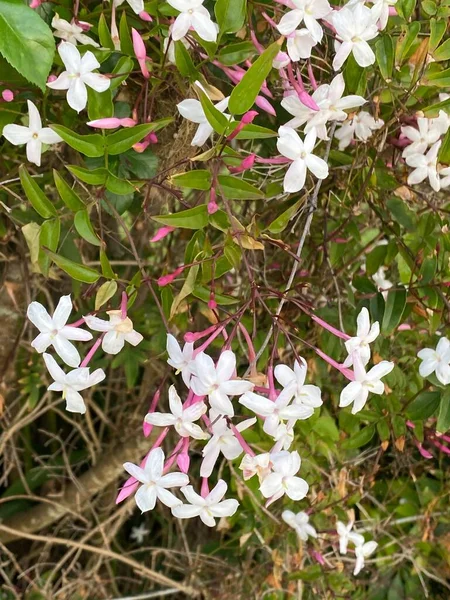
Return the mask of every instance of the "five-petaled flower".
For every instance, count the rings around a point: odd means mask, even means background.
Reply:
[[[336,32],[336,37],[335,44],[336,54],[333,61],[333,67],[336,71],[340,69],[352,52],[357,63],[362,67],[367,67],[375,62],[375,55],[368,43],[368,41],[377,37],[378,33],[377,21],[379,17],[378,13],[374,9],[370,9],[360,2],[345,6],[341,9],[332,13],[331,20]]]
[[[364,538],[362,535],[352,531],[354,523],[351,519],[346,526],[342,521],[337,521],[336,527],[339,539],[339,550],[340,554],[347,555],[348,543],[351,542],[355,545],[360,545],[364,542]]]
[[[172,36],[174,41],[180,40],[192,29],[204,40],[210,42],[215,42],[217,38],[218,28],[212,20],[208,11],[203,5],[204,0],[167,0],[171,6],[180,12],[172,26]]]
[[[279,32],[283,35],[290,35],[296,30],[303,20],[305,26],[310,33],[316,43],[321,42],[323,35],[323,29],[317,21],[327,16],[332,11],[328,0],[292,0],[292,4],[294,9],[285,14],[280,21],[277,27]]]
[[[166,347],[169,357],[167,361],[169,365],[176,369],[177,374],[181,373],[182,378],[187,387],[189,387],[194,364],[193,362],[194,346],[193,342],[186,342],[182,351],[178,342],[174,336],[168,333]]]
[[[62,142],[62,138],[50,128],[42,126],[41,118],[38,110],[34,103],[27,99],[29,119],[28,126],[24,126],[13,124],[7,124],[3,129],[2,135],[13,145],[19,145],[26,144],[26,151],[27,159],[38,166],[42,165],[41,164],[42,144],[54,144]]]
[[[92,374],[88,367],[77,368],[66,374],[51,355],[44,353],[43,357],[48,370],[54,381],[47,389],[50,391],[62,391],[62,398],[66,400],[66,410],[70,412],[83,414],[87,411],[83,398],[79,392],[95,385],[104,380],[106,376],[102,369],[96,369]]]
[[[60,18],[58,13],[55,13],[51,24],[54,29],[53,35],[61,39],[74,45],[78,43],[85,45],[90,45],[94,47],[99,47],[99,44],[83,33],[83,28],[75,23],[70,23],[66,20]]]
[[[88,51],[82,57],[77,47],[70,43],[62,41],[58,48],[58,52],[64,64],[66,70],[62,72],[56,80],[48,83],[47,86],[55,90],[67,90],[67,101],[70,107],[79,112],[85,108],[87,103],[87,86],[98,92],[105,92],[110,86],[111,80],[104,75],[92,72],[100,67],[99,63],[92,52]]]
[[[195,517],[199,516],[203,523],[209,527],[214,527],[216,524],[215,518],[232,516],[236,511],[239,505],[238,501],[234,499],[230,499],[222,500],[227,490],[227,485],[225,481],[220,479],[214,488],[204,498],[196,493],[191,485],[181,488],[182,492],[189,504],[178,505],[172,508],[172,513],[175,517],[183,519]]]
[[[106,353],[113,354],[118,354],[123,348],[126,341],[133,346],[137,346],[142,341],[143,337],[140,333],[136,332],[133,328],[133,324],[129,317],[124,317],[121,310],[111,310],[106,312],[110,318],[109,322],[94,316],[88,315],[83,317],[89,328],[95,331],[105,332],[102,342],[102,348]]]
[[[292,500],[300,500],[304,498],[308,492],[309,486],[305,480],[296,476],[301,466],[301,460],[297,451],[290,452],[286,451],[282,451],[271,455],[272,465],[272,472],[265,477],[261,483],[260,490],[263,496],[268,499],[266,506],[268,506],[276,500],[280,498],[285,494]]]
[[[357,352],[364,366],[368,364],[371,354],[370,345],[378,336],[380,332],[380,327],[378,321],[374,322],[371,326],[369,312],[364,306],[357,317],[357,335],[349,339],[345,342],[345,346],[348,353],[347,357],[343,364],[346,368],[353,364],[353,353]]]
[[[142,512],[152,510],[155,506],[157,499],[170,508],[183,503],[167,488],[181,487],[185,486],[189,483],[189,479],[187,475],[179,472],[174,472],[163,475],[164,463],[165,458],[163,450],[159,447],[152,450],[149,454],[143,468],[129,462],[124,463],[123,467],[129,474],[142,484],[137,491],[135,495],[135,500],[137,505]]]
[[[319,387],[311,384],[305,384],[307,369],[306,363],[302,358],[300,363],[296,360],[294,363],[294,369],[282,364],[276,366],[274,370],[274,375],[279,384],[283,386],[283,390],[279,393],[278,400],[285,397],[294,398],[294,403],[303,405],[307,407],[315,408],[320,407],[323,403],[321,397],[321,391]]]
[[[192,146],[202,146],[210,138],[214,131],[206,116],[200,101],[193,99],[187,99],[177,104],[177,109],[182,116],[188,120],[199,125],[191,143]],[[215,104],[215,108],[222,113],[227,109],[229,98],[227,97]],[[231,116],[224,114],[229,119]]]
[[[440,182],[437,170],[437,165],[438,153],[443,141],[439,140],[433,144],[426,154],[418,153],[408,154],[405,160],[408,165],[415,169],[409,174],[407,181],[409,185],[419,184],[427,178],[433,190],[438,191],[440,190]]]
[[[286,510],[281,514],[282,518],[289,526],[295,530],[299,538],[303,541],[307,541],[309,537],[317,538],[317,534],[316,530],[309,522],[309,515],[304,512],[300,512],[296,514],[290,510]]]
[[[450,384],[450,342],[445,336],[439,340],[435,350],[431,348],[425,348],[419,351],[417,355],[422,361],[419,367],[419,372],[421,376],[425,378],[434,372],[435,372],[437,379],[444,385]]]
[[[375,551],[378,546],[378,543],[374,541],[370,541],[362,544],[355,544],[355,552],[356,560],[353,575],[357,576],[363,568],[365,563],[364,559],[371,555]]]
[[[55,310],[52,317],[41,304],[35,301],[28,306],[27,313],[28,318],[41,333],[30,343],[38,353],[42,353],[46,351],[49,346],[53,346],[55,350],[62,360],[68,365],[72,367],[78,367],[81,360],[78,351],[73,344],[68,340],[84,341],[88,341],[92,339],[92,334],[80,328],[66,325],[72,310],[72,303],[70,295],[66,295],[61,297]]]

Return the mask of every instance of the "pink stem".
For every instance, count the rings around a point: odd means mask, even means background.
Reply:
[[[242,435],[233,423],[229,422],[230,427],[234,434],[236,438],[239,442],[244,451],[245,452],[251,456],[255,456],[255,453],[247,443],[244,439]]]
[[[96,351],[99,347],[101,345],[104,334],[102,334],[96,341],[80,365],[80,368],[87,367],[87,366],[94,355]]]
[[[127,306],[128,298],[126,292],[122,292],[121,307],[121,312],[122,320],[125,320],[127,316]]]

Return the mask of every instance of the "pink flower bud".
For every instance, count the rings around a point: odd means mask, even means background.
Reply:
[[[153,20],[151,16],[145,11],[141,11],[139,14],[139,17],[144,21],[148,22],[152,22]]]
[[[154,236],[150,239],[150,243],[153,243],[159,241],[168,235],[175,230],[175,228],[170,226],[165,226],[159,229],[158,229]]]
[[[286,66],[291,62],[289,55],[285,52],[279,52],[273,61],[273,67],[276,69],[284,68]]]
[[[276,116],[276,111],[267,99],[260,95],[259,94],[255,100],[255,104],[260,108],[266,112],[271,115]]]
[[[173,282],[175,278],[183,272],[185,266],[181,266],[172,273],[164,276],[161,276],[157,281],[158,286],[163,287]]]
[[[139,142],[133,145],[132,148],[138,153],[143,153],[150,144],[150,142],[144,140],[143,142]]]
[[[120,119],[120,125],[125,128],[134,127],[137,123],[134,119],[130,118],[124,118]]]
[[[219,210],[219,207],[216,201],[216,193],[214,188],[213,187],[210,191],[210,198],[207,207],[208,214],[213,214]]]
[[[311,109],[315,111],[320,111],[320,108],[312,97],[305,91],[299,91],[298,94],[300,101],[306,106]]]
[[[32,0],[32,1],[29,6],[31,7],[29,8],[35,9],[37,8],[42,4],[42,0]]]
[[[311,554],[312,554],[312,556],[319,564],[323,566],[325,565],[325,561],[323,556],[322,555],[322,554],[317,551],[313,550]]]
[[[189,468],[190,464],[190,459],[189,455],[187,451],[184,451],[178,455],[177,458],[177,464],[180,469],[182,473],[188,473]]]
[[[211,292],[209,301],[208,302],[208,308],[212,310],[215,310],[217,307],[217,303],[215,299],[215,295],[214,292]]]
[[[147,79],[151,76],[150,75],[146,65],[146,50],[144,42],[140,34],[132,27],[132,35],[133,47],[135,55],[138,60],[143,76]]]
[[[248,111],[248,112],[244,114],[240,122],[230,135],[227,138],[228,141],[234,139],[245,126],[251,123],[258,114],[256,111]]]
[[[209,491],[208,478],[202,478],[201,491],[201,495],[204,499],[209,493]]]
[[[2,97],[5,102],[9,102],[13,101],[14,97],[14,93],[10,90],[8,89],[6,89],[2,91]]]
[[[57,78],[57,76],[55,75],[49,75],[47,79],[47,83],[50,83],[56,80]]]
[[[239,173],[244,171],[250,168],[254,165],[256,157],[256,154],[250,154],[244,159],[243,160],[239,166],[235,167],[228,167],[230,172],[233,173]]]
[[[76,20],[75,24],[82,28],[83,31],[88,31],[92,28],[92,24],[88,23],[89,22],[80,21]]]
[[[121,126],[121,119],[114,117],[110,118],[106,118],[94,120],[86,123],[88,126],[100,129],[113,129],[117,128]]]

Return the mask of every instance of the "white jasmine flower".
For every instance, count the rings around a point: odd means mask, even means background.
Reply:
[[[176,369],[177,374],[181,372],[182,378],[187,387],[189,387],[194,365],[193,363],[194,343],[185,343],[182,351],[181,348],[175,337],[169,333],[167,336],[167,342],[166,346],[169,357],[167,361],[169,365]]]
[[[372,9],[378,17],[379,21],[379,26],[380,30],[384,30],[386,28],[389,16],[389,11],[390,7],[395,6],[398,0],[373,0],[373,7]]]
[[[335,132],[335,136],[339,141],[339,150],[343,150],[350,145],[355,138],[360,141],[366,142],[372,135],[374,131],[379,129],[384,125],[384,121],[381,119],[376,119],[366,111],[360,111],[342,124]]]
[[[340,69],[352,52],[356,61],[361,67],[367,67],[375,62],[375,55],[367,42],[378,35],[378,30],[377,25],[378,15],[372,10],[360,3],[345,6],[341,9],[332,13],[332,23],[336,31],[336,39],[335,44],[336,54],[333,61],[333,67],[336,71]]]
[[[276,443],[271,451],[274,453],[278,452],[281,450],[289,450],[294,440],[294,430],[293,428],[295,424],[295,420],[291,420],[286,423],[280,423],[277,428],[273,437]]]
[[[7,124],[3,129],[2,135],[13,145],[19,145],[26,144],[26,151],[27,159],[38,166],[42,165],[41,164],[42,144],[55,144],[61,142],[62,138],[51,129],[47,127],[42,127],[41,117],[37,108],[31,100],[27,100],[29,119],[28,127],[14,124]]]
[[[345,555],[347,554],[348,543],[351,542],[355,545],[360,545],[364,543],[364,538],[362,535],[352,531],[352,529],[355,521],[351,521],[346,525],[339,520],[336,525],[339,538],[339,550],[340,554]]]
[[[167,59],[171,64],[175,64],[175,44],[172,35],[172,30],[173,26],[171,25],[169,28],[168,37],[164,38],[163,45],[163,52],[166,53]],[[191,47],[191,46],[184,36],[179,40],[188,51]]]
[[[439,170],[440,182],[440,189],[445,189],[449,187],[450,185],[450,167],[444,167]]]
[[[181,437],[191,437],[195,439],[208,439],[209,435],[202,430],[200,426],[194,423],[206,412],[207,408],[204,402],[197,402],[184,409],[181,400],[173,384],[169,389],[169,404],[171,413],[165,413],[155,412],[147,414],[144,420],[148,423],[159,427],[173,426],[177,432]]]
[[[272,472],[264,478],[261,484],[260,490],[263,496],[268,499],[267,506],[285,494],[293,500],[300,500],[304,498],[308,491],[309,487],[306,481],[296,476],[296,474],[299,470],[301,465],[301,460],[297,451],[290,452],[286,451],[282,451],[272,455],[272,464],[273,462]]]
[[[275,378],[283,388],[278,398],[285,397],[294,398],[294,403],[300,404],[308,407],[315,408],[320,407],[323,403],[321,397],[321,391],[319,387],[311,384],[305,385],[305,381],[307,372],[307,365],[303,358],[301,364],[297,361],[294,362],[294,369],[282,364],[275,366],[274,373]]]
[[[268,452],[253,456],[246,454],[243,458],[239,467],[243,472],[243,476],[244,480],[248,480],[255,475],[257,475],[260,482],[271,472],[271,456]]]
[[[106,321],[92,315],[88,315],[83,317],[89,328],[95,331],[106,332],[102,340],[102,349],[109,354],[118,354],[123,348],[126,341],[133,346],[137,345],[142,341],[143,336],[134,330],[132,321],[127,317],[123,318],[121,310],[112,310],[107,312],[111,321]]]
[[[292,0],[292,4],[294,9],[285,14],[280,21],[277,28],[280,33],[287,36],[293,33],[298,27],[303,20],[305,26],[310,33],[316,43],[321,42],[323,35],[323,31],[318,21],[328,15],[331,11],[331,7],[327,0]]]
[[[437,379],[444,385],[450,384],[450,342],[446,337],[442,337],[438,343],[435,350],[429,348],[425,348],[419,351],[417,355],[422,361],[419,367],[419,372],[422,377],[428,377],[431,373],[435,372]]]
[[[51,391],[62,391],[62,398],[66,400],[66,410],[70,412],[83,414],[87,411],[83,398],[79,392],[95,385],[104,380],[106,376],[102,369],[97,369],[91,375],[88,367],[77,368],[71,371],[67,374],[62,370],[51,355],[44,353],[43,357],[48,370],[54,381],[47,389]]]
[[[356,576],[364,567],[365,562],[364,559],[371,555],[376,549],[378,545],[375,541],[364,542],[362,545],[356,545],[355,548],[356,561],[354,570],[352,575]]]
[[[281,420],[302,420],[310,418],[314,412],[314,408],[300,404],[289,404],[293,396],[280,394],[276,400],[274,401],[252,392],[247,392],[239,398],[239,403],[260,416],[265,418],[263,429],[268,435],[274,435]]]
[[[74,45],[77,45],[77,42],[83,45],[90,45],[95,47],[99,47],[99,44],[83,33],[83,28],[73,23],[71,23],[59,17],[58,13],[55,13],[51,24],[54,29],[53,35],[61,39]]]
[[[212,432],[212,436],[203,449],[202,453],[203,459],[200,469],[200,477],[209,477],[221,452],[227,460],[233,460],[239,456],[243,451],[242,447],[232,430],[228,427],[226,419],[222,417],[217,418],[215,415],[213,415],[211,428]],[[241,432],[255,424],[257,419],[253,418],[244,421],[236,425],[236,429]]]
[[[180,114],[189,121],[199,124],[195,135],[191,143],[192,146],[202,146],[210,138],[214,131],[212,126],[209,123],[204,112],[200,101],[193,99],[187,99],[177,104],[177,108]],[[229,120],[231,117],[223,112],[228,108],[228,97],[215,104],[215,108],[225,115]]]
[[[164,463],[165,458],[163,450],[159,447],[152,450],[147,457],[144,469],[130,462],[124,463],[123,467],[129,474],[142,484],[138,489],[135,495],[135,500],[137,505],[142,512],[152,510],[155,506],[157,499],[170,508],[183,503],[167,488],[181,487],[186,486],[189,482],[188,476],[179,472],[174,472],[163,475]]]
[[[357,351],[353,356],[353,363],[355,380],[349,383],[341,392],[339,406],[344,407],[348,406],[353,403],[351,414],[355,414],[364,408],[368,398],[369,393],[373,393],[380,395],[384,393],[384,383],[380,380],[394,369],[394,362],[382,361],[374,366],[366,373],[365,368]]]
[[[132,9],[134,13],[138,15],[142,12],[144,11],[144,0],[126,0],[128,4]],[[113,0],[115,6],[119,6],[123,4],[125,0],[118,0]]]
[[[64,64],[66,70],[60,74],[56,80],[47,84],[51,89],[60,90],[68,90],[67,95],[67,101],[70,107],[79,112],[85,108],[87,103],[87,92],[86,85],[98,92],[105,92],[110,86],[110,79],[104,75],[97,73],[93,73],[94,69],[98,69],[100,65],[92,52],[88,51],[81,57],[79,50],[73,44],[62,41],[58,48],[58,52]]]
[[[308,514],[304,512],[300,512],[296,514],[289,510],[284,510],[281,516],[284,521],[291,527],[295,530],[299,538],[303,541],[307,541],[309,537],[317,538],[317,533],[314,527],[309,524],[309,518]]]
[[[145,539],[151,531],[146,528],[144,523],[140,523],[139,527],[132,527],[130,535],[130,538],[135,541],[138,545],[142,545]]]
[[[287,51],[290,59],[294,62],[296,62],[302,59],[306,59],[311,57],[312,48],[318,44],[308,29],[302,28],[291,33],[287,39]]]
[[[174,41],[181,39],[192,29],[205,41],[216,42],[218,32],[216,24],[212,21],[208,10],[202,6],[204,0],[167,0],[171,6],[180,12],[172,26],[172,36]]]
[[[380,327],[378,321],[374,322],[371,326],[369,312],[364,306],[357,317],[357,335],[351,338],[345,342],[345,346],[348,353],[347,357],[343,363],[346,368],[353,364],[353,353],[356,351],[360,357],[363,365],[367,365],[370,359],[371,354],[370,345],[379,335],[380,331]]]
[[[386,267],[380,266],[376,273],[372,277],[372,279],[376,285],[379,291],[382,291],[382,294],[385,300],[388,294],[387,290],[391,288],[394,284],[390,280],[386,279],[385,272],[386,274]]]
[[[69,340],[84,341],[88,341],[92,339],[92,334],[80,328],[66,325],[72,310],[72,303],[70,295],[61,297],[52,318],[44,307],[39,302],[33,302],[28,306],[27,313],[27,317],[40,332],[40,333],[31,343],[38,353],[42,353],[46,351],[49,346],[53,346],[56,352],[65,363],[72,367],[78,367],[81,361],[80,356],[76,348]]]
[[[313,92],[312,97],[321,110],[315,111],[305,106],[295,93],[284,98],[281,103],[286,110],[296,118],[288,122],[287,126],[297,128],[306,123],[304,132],[306,133],[315,128],[320,139],[328,140],[326,127],[325,126],[327,122],[338,121],[344,121],[348,116],[345,111],[362,105],[367,102],[362,96],[356,95],[343,96],[345,88],[344,76],[341,74],[336,75],[330,84],[325,84],[321,85]]]
[[[442,142],[440,141],[435,142],[425,155],[419,153],[409,154],[406,158],[406,163],[415,169],[409,174],[407,181],[409,185],[419,184],[427,178],[433,190],[438,191],[440,190],[440,183],[437,171],[437,156]]]
[[[415,154],[424,154],[428,147],[435,143],[439,138],[441,134],[437,127],[433,127],[432,120],[420,116],[417,120],[418,128],[410,126],[402,126],[401,129],[402,134],[408,138],[412,143],[405,147],[402,153],[403,158]]]
[[[254,386],[251,382],[240,379],[232,379],[235,373],[236,367],[236,358],[234,354],[231,350],[225,350],[220,356],[216,366],[211,357],[203,353],[199,353],[196,357],[194,363],[195,370],[190,383],[191,388],[197,396],[203,396],[208,395],[210,405],[217,413],[229,416],[234,416],[234,409],[229,396],[241,395],[248,391],[252,390]]]
[[[195,492],[193,486],[187,486],[180,489],[190,504],[184,504],[176,506],[172,509],[172,513],[175,517],[183,519],[190,518],[198,516],[206,526],[213,527],[216,525],[215,517],[220,518],[234,515],[239,505],[238,500],[232,499],[222,500],[227,490],[227,485],[225,481],[220,479],[214,488],[204,498]]]
[[[299,136],[291,127],[281,126],[278,131],[277,147],[280,153],[292,161],[285,175],[283,184],[285,193],[294,193],[300,191],[304,186],[308,169],[319,179],[325,179],[328,175],[328,166],[325,161],[312,153],[316,142],[316,131],[313,129],[308,133],[303,142]]]

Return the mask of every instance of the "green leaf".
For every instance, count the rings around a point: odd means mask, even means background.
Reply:
[[[169,178],[171,184],[179,187],[192,189],[203,190],[209,190],[211,187],[211,173],[207,170],[193,170],[188,172],[175,175]]]
[[[182,302],[186,297],[190,295],[194,288],[199,268],[199,265],[195,265],[189,269],[189,272],[179,293],[174,299],[171,307],[170,314],[170,320],[176,315],[179,308]]]
[[[278,133],[268,128],[252,124],[247,125],[237,134],[236,139],[244,140],[257,139],[266,139],[270,138],[277,137]]]
[[[450,39],[447,39],[444,43],[439,46],[433,53],[433,57],[435,61],[445,61],[450,59]]]
[[[166,215],[152,216],[151,218],[160,224],[176,227],[196,230],[205,227],[208,223],[208,217],[207,206],[203,204],[187,210],[176,213]]]
[[[202,107],[206,117],[209,123],[216,133],[223,135],[226,131],[228,129],[229,123],[228,119],[215,107],[207,95],[199,88],[197,88],[196,91],[199,96]]]
[[[99,16],[98,27],[98,32],[100,43],[103,48],[108,48],[114,51],[114,44],[112,40],[110,31],[105,17],[103,13]]]
[[[241,29],[245,20],[247,5],[247,0],[217,0],[215,4],[214,11],[221,35],[225,33],[235,33]]]
[[[436,428],[437,433],[445,434],[450,428],[450,391],[446,390],[443,394],[440,401],[438,417]]]
[[[390,433],[389,426],[386,419],[383,419],[377,423],[377,430],[381,441],[385,441],[389,440],[390,436]]]
[[[406,229],[412,231],[416,230],[416,220],[415,215],[407,206],[404,201],[399,198],[394,197],[387,199],[386,204],[389,210],[393,217],[394,221],[399,223]]]
[[[445,164],[449,164],[450,162],[450,131],[449,129],[444,137],[441,147],[439,151],[438,158],[439,161]]]
[[[175,44],[175,63],[181,75],[188,78],[192,82],[197,81],[199,74],[194,64],[188,51],[185,47],[181,41],[171,42]]]
[[[40,247],[46,247],[55,252],[57,249],[60,237],[60,222],[59,218],[46,220],[41,226],[39,240]],[[42,273],[46,278],[48,275],[49,269],[51,261],[50,257],[41,250],[39,252],[39,257],[38,262]]]
[[[122,129],[106,137],[106,146],[108,154],[113,155],[121,154],[131,148],[136,143],[142,140],[147,135],[152,132],[157,130],[171,122],[172,118],[159,120],[151,123],[138,125],[134,127]],[[165,125],[161,125],[163,121]]]
[[[132,40],[129,27],[127,22],[127,18],[126,11],[124,10],[121,17],[119,26],[120,42],[121,52],[134,57],[134,52]]]
[[[103,137],[99,134],[80,135],[61,125],[52,125],[51,128],[54,131],[71,147],[85,155],[92,158],[99,157],[103,157],[104,153],[104,146]]]
[[[100,261],[102,272],[102,273],[105,278],[114,279],[117,277],[113,270],[111,266],[108,258],[106,254],[103,249],[100,249]]]
[[[157,174],[158,158],[153,152],[150,147],[143,152],[136,152],[132,149],[120,155],[120,163],[118,173],[119,176],[129,178],[134,176],[140,179],[148,179],[153,177]]]
[[[34,222],[30,222],[25,225],[21,228],[30,253],[30,260],[33,266],[37,264],[39,255],[40,246],[39,242],[41,226]]]
[[[402,64],[404,59],[407,55],[415,41],[420,31],[420,23],[417,21],[413,21],[407,28],[398,39],[395,52],[395,62],[397,66]]]
[[[447,24],[444,20],[439,20],[433,17],[430,21],[430,36],[429,49],[431,53],[436,49],[440,42],[446,30]]]
[[[450,85],[450,69],[445,69],[447,70],[432,72],[427,72],[425,76],[421,81],[422,84],[431,86],[448,88]]]
[[[388,35],[384,35],[375,43],[375,50],[377,62],[379,66],[382,77],[387,81],[391,81],[394,64],[394,47],[392,38]]]
[[[113,77],[111,79],[110,89],[111,91],[119,87],[122,82],[126,80],[133,70],[134,64],[133,60],[130,57],[124,56],[119,59],[114,68],[112,72]]]
[[[251,42],[247,42],[239,42],[234,44],[230,44],[221,49],[218,54],[218,58],[221,63],[227,66],[232,66],[240,63],[246,60],[252,56],[256,54],[256,50],[254,46]]]
[[[218,305],[224,305],[222,306],[232,305],[238,303],[240,299],[234,298],[231,296],[215,293],[214,297]],[[192,290],[192,295],[206,303],[208,303],[210,296],[210,290],[204,287],[198,286]]]
[[[107,169],[103,168],[94,169],[92,170],[72,165],[66,167],[73,175],[82,181],[91,185],[104,185],[108,176],[108,173]]]
[[[252,107],[264,81],[272,69],[272,62],[280,50],[280,45],[283,38],[280,38],[280,40],[272,44],[262,53],[248,70],[242,79],[231,94],[228,107],[231,113],[237,115],[245,113]]]
[[[114,108],[113,106],[111,88],[105,91],[100,93],[89,87],[87,88],[88,94],[88,116],[90,120],[95,120],[103,118],[112,117],[114,113]]]
[[[101,274],[97,271],[91,268],[75,262],[59,255],[53,252],[48,249],[44,249],[56,265],[74,279],[78,281],[91,284],[96,282],[100,278]]]
[[[112,192],[114,194],[121,196],[129,194],[133,194],[138,190],[140,186],[144,185],[144,182],[133,182],[119,178],[112,174],[113,173],[108,173],[107,179],[105,184],[108,191]]]
[[[90,220],[89,214],[86,208],[79,211],[75,214],[74,223],[76,229],[80,236],[88,242],[93,245],[100,246],[101,242],[94,230]]]
[[[345,449],[354,449],[359,448],[367,444],[372,439],[374,435],[376,430],[375,425],[370,425],[365,427],[355,434],[350,437],[346,440],[342,442],[341,446]]]
[[[244,180],[228,175],[219,175],[217,179],[222,193],[228,199],[232,199],[251,200],[264,198],[264,194],[257,188]]]
[[[399,288],[401,289],[392,290],[388,292],[382,326],[383,333],[388,334],[392,333],[400,323],[406,304],[407,293],[405,288]]]
[[[435,4],[437,3],[432,0],[422,0],[421,5],[423,10],[426,14],[431,16],[436,14],[437,10],[437,5]]]
[[[22,75],[29,81],[38,86],[41,90],[45,91],[47,78],[51,69],[55,52],[55,41],[51,30],[42,18],[33,10],[20,0],[0,0],[0,52],[7,61]]]
[[[71,211],[75,212],[84,208],[85,205],[76,193],[59,173],[56,169],[53,169],[53,174],[56,187],[60,196],[64,203]]]
[[[301,200],[300,199],[280,214],[275,220],[271,222],[267,229],[269,231],[272,233],[280,233],[285,229],[289,222],[292,217],[296,214],[301,203]]]
[[[57,212],[54,206],[46,196],[35,181],[29,174],[25,166],[21,165],[19,168],[19,174],[21,183],[27,197],[36,212],[44,218],[49,218],[57,215]]]
[[[117,290],[117,283],[114,279],[110,281],[107,281],[100,286],[97,292],[95,299],[95,310],[98,310],[116,294]]]
[[[415,8],[416,4],[416,0],[401,0],[397,3],[396,8],[399,13],[405,20],[409,20]]]

